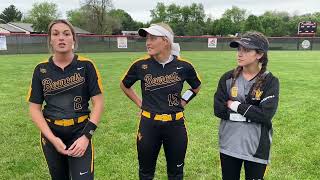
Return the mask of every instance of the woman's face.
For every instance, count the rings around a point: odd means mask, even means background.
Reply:
[[[163,53],[164,52],[169,51],[169,41],[163,37],[147,34],[146,39],[146,43],[147,51],[150,56],[156,56]]]
[[[263,53],[257,53],[256,50],[252,49],[247,49],[240,45],[238,48],[237,55],[237,61],[238,65],[244,67],[244,66],[248,66],[254,64],[254,63],[258,65],[259,60],[263,55]]]
[[[52,26],[51,31],[50,38],[51,36],[50,45],[52,46],[53,52],[58,53],[65,53],[72,52],[74,47],[74,43],[72,32],[68,25],[67,25],[63,23],[57,23]]]

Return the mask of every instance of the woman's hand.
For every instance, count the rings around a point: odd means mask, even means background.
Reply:
[[[56,137],[52,140],[51,144],[52,143],[56,150],[60,153],[64,155],[68,155],[68,151],[66,150],[66,146],[60,138]]]
[[[182,107],[185,107],[187,103],[185,103],[187,102],[181,99],[181,103]]]
[[[227,102],[227,107],[230,108],[232,103],[235,101],[229,100]]]
[[[84,154],[87,148],[89,143],[89,139],[84,135],[83,135],[77,139],[69,148],[68,151],[68,155],[74,157],[82,157]]]

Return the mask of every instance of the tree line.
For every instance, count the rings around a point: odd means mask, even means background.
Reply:
[[[97,34],[121,34],[122,30],[130,31],[134,31],[141,27],[146,27],[155,22],[166,22],[171,26],[176,35],[182,36],[189,35],[189,36],[208,35],[227,36],[240,34],[246,31],[253,30],[262,32],[268,36],[297,36],[297,31],[298,23],[302,21],[309,21],[320,22],[320,12],[312,13],[308,13],[301,15],[293,14],[283,11],[266,11],[261,15],[257,16],[249,13],[246,9],[242,9],[236,6],[225,10],[221,18],[213,18],[212,15],[206,13],[201,3],[194,3],[190,5],[182,6],[174,4],[167,5],[163,3],[158,3],[151,11],[151,21],[146,23],[136,21],[125,11],[121,9],[115,9],[111,0],[82,0],[80,8],[71,10],[66,12],[68,20],[74,25],[90,32]],[[33,27],[36,31],[46,33],[48,24],[54,19],[61,18],[61,14],[59,13],[57,4],[50,2],[43,2],[41,3],[34,3],[31,9],[24,16],[13,4],[4,9],[0,16],[0,23],[15,22],[21,22],[32,23]],[[320,24],[316,35],[320,37]]]

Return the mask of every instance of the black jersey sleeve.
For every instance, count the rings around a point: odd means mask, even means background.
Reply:
[[[89,96],[92,97],[96,95],[101,94],[103,90],[102,89],[102,82],[99,71],[93,63],[94,62],[88,61],[89,63],[88,62],[87,76],[88,82]]]
[[[258,106],[249,104],[240,104],[237,111],[248,119],[253,122],[264,124],[268,126],[271,126],[271,121],[276,112],[278,106],[279,96],[279,81],[276,77],[272,77],[272,78],[269,82],[264,89],[264,93],[260,102]]]
[[[122,80],[122,82],[126,88],[130,88],[138,79],[137,70],[137,63],[133,63],[129,69],[124,76]]]
[[[186,79],[187,83],[191,86],[192,89],[196,89],[197,88],[201,85],[201,81],[196,71],[192,65],[190,63],[190,68],[189,66],[188,71],[186,75]]]
[[[40,65],[38,65],[34,70],[32,79],[29,91],[27,98],[27,101],[38,104],[42,104],[44,100],[43,88],[40,77]]]
[[[227,120],[228,120],[230,115],[230,111],[228,107],[227,106],[227,102],[229,98],[227,90],[226,81],[227,74],[225,74],[220,78],[217,89],[214,95],[214,115],[222,119]]]

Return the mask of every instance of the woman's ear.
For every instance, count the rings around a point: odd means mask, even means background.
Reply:
[[[257,53],[256,55],[256,59],[259,60],[263,57],[264,53]]]

